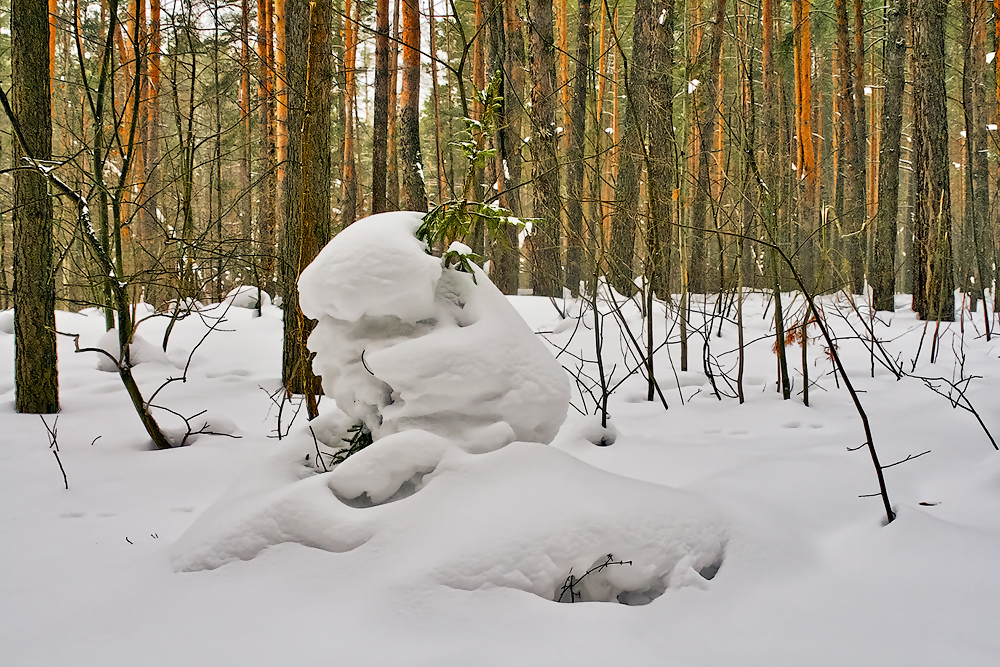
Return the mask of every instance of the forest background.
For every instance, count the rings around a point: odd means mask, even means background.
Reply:
[[[867,293],[878,310],[892,310],[894,292],[913,293],[913,307],[924,320],[953,320],[955,289],[970,297],[959,305],[974,309],[995,282],[998,219],[990,192],[1000,184],[997,144],[1000,101],[997,7],[982,0],[783,2],[528,1],[372,2],[345,1],[139,2],[48,0],[48,62],[52,124],[51,154],[41,166],[54,175],[54,248],[48,280],[60,308],[105,307],[109,329],[118,315],[124,348],[132,335],[124,304],[217,300],[238,284],[257,285],[297,312],[296,276],[331,236],[364,215],[390,210],[462,209],[474,222],[462,239],[490,265],[491,277],[504,293],[577,294],[603,276],[619,294],[666,299],[679,309],[683,340],[693,295],[767,289],[779,302],[782,291]],[[294,394],[315,390],[304,342],[310,325],[302,316],[285,318],[284,382]],[[0,222],[0,308],[11,307],[18,203],[10,179],[0,179],[5,206]],[[0,154],[11,172],[27,168],[8,117],[0,120]],[[470,201],[502,207],[526,226],[494,226]],[[11,33],[0,33],[0,78],[12,78]],[[80,202],[87,204],[95,235],[81,221]],[[786,337],[780,306],[775,313],[777,339]],[[2,2],[0,24],[9,25],[9,5]]]

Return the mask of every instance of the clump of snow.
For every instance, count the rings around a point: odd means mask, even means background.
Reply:
[[[472,455],[435,434],[410,429],[377,441],[328,473],[315,474],[304,462],[310,446],[300,438],[247,475],[197,521],[172,548],[173,565],[179,570],[211,569],[231,561],[252,559],[267,547],[293,541],[340,554],[362,547],[387,570],[410,581],[430,581],[463,590],[497,587],[514,588],[556,601],[571,574],[577,579],[576,600],[618,601],[630,604],[644,604],[672,587],[705,587],[722,562],[728,535],[727,523],[716,509],[696,495],[602,471],[558,449],[535,443],[516,442],[492,453]],[[593,570],[611,556],[626,563]],[[364,495],[369,504],[346,502]]]
[[[149,362],[171,365],[170,361],[161,348],[150,343],[137,334],[133,334],[132,341],[129,347],[129,359],[131,366]],[[96,346],[108,354],[97,354],[97,369],[106,372],[117,372],[117,365],[120,360],[119,334],[117,329],[110,329],[99,340]]]
[[[421,222],[420,213],[384,213],[357,222],[334,238],[302,273],[299,284],[302,313],[319,321],[308,342],[315,354],[314,371],[322,377],[324,390],[354,422],[362,421],[377,439],[409,429],[424,430],[458,442],[469,451],[490,451],[516,440],[549,443],[566,417],[570,389],[564,370],[481,269],[472,265],[473,274],[442,267],[441,260],[428,254],[414,233]]]
[[[227,294],[223,302],[229,306],[239,308],[252,309],[256,309],[260,306],[266,306],[271,304],[271,299],[267,292],[256,287],[247,285],[243,285],[234,289]]]
[[[14,334],[14,317],[13,310],[7,310],[5,311],[0,311],[0,333],[9,334]]]
[[[613,445],[619,437],[619,431],[610,420],[606,421],[606,426],[602,426],[601,419],[598,415],[588,415],[586,416],[578,416],[571,420],[568,420],[566,426],[560,431],[559,440],[584,440],[594,445],[602,447]]]

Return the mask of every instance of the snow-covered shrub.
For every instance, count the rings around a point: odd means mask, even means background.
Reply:
[[[324,391],[353,421],[365,423],[376,439],[408,429],[420,429],[454,440],[470,451],[488,451],[516,440],[549,443],[560,427],[568,409],[569,387],[565,372],[481,269],[470,262],[458,264],[467,271],[442,267],[442,260],[426,253],[426,244],[413,235],[422,222],[419,213],[399,212],[373,216],[355,223],[335,237],[302,273],[299,284],[302,313],[319,321],[308,342],[315,354],[314,371],[322,377]]]

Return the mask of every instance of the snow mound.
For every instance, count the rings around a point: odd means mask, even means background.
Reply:
[[[234,289],[226,295],[223,303],[232,307],[248,309],[257,309],[259,305],[267,306],[271,304],[271,299],[267,292],[256,287],[247,285],[243,285]]]
[[[427,254],[414,232],[421,223],[421,214],[406,212],[375,215],[354,224],[335,237],[302,273],[299,283],[301,311],[318,322],[308,342],[315,354],[314,371],[322,377],[324,391],[354,422],[363,421],[375,439],[416,428],[456,441],[472,452],[490,451],[516,440],[550,443],[564,421],[569,403],[569,382],[563,369],[480,268],[473,266],[474,274],[442,267],[441,260]]]
[[[129,359],[132,366],[150,362],[172,365],[167,356],[161,348],[150,343],[137,334],[134,334],[129,347]],[[97,354],[97,369],[106,372],[117,372],[117,364],[120,359],[120,351],[118,333],[117,329],[110,329],[99,340],[96,346],[106,352],[114,358],[114,362],[105,354]]]
[[[13,310],[7,310],[5,311],[0,311],[0,333],[9,334],[14,334],[14,315]]]
[[[252,559],[269,546],[290,541],[341,554],[338,558],[361,558],[401,584],[450,587],[465,590],[495,587],[515,588],[552,600],[646,603],[670,588],[693,586],[705,588],[722,563],[729,530],[718,510],[696,495],[602,471],[550,446],[518,441],[494,452],[474,455],[435,434],[411,430],[378,440],[329,473],[317,473],[305,461],[313,444],[300,437],[236,484],[172,546],[171,559],[177,571],[211,569],[232,561]],[[363,497],[367,503],[349,502]]]

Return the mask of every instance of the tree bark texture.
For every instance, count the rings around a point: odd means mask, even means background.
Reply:
[[[531,107],[532,136],[529,144],[532,159],[533,205],[534,222],[530,242],[532,261],[532,287],[535,295],[562,296],[563,279],[560,258],[560,241],[561,213],[555,113],[557,103],[555,51],[552,3],[545,0],[528,0],[528,25],[531,47],[531,76],[532,80]]]
[[[307,86],[307,64],[309,41],[309,6],[304,2],[292,1],[286,3],[283,23],[285,54],[286,141],[284,174],[280,184],[283,211],[279,276],[284,312],[284,342],[282,372],[282,380],[290,393],[306,393],[311,389],[305,381],[311,375],[308,353],[304,343],[307,335],[298,316],[298,294],[297,283],[303,237],[303,145],[302,136]]]
[[[584,250],[587,246],[584,224],[583,202],[584,198],[584,161],[586,130],[586,110],[590,85],[591,4],[589,0],[578,0],[576,63],[572,83],[572,102],[570,107],[568,164],[567,171],[567,236],[566,283],[574,295],[578,295],[583,274]]]
[[[875,309],[885,311],[894,311],[895,277],[894,264],[896,249],[899,189],[899,165],[901,150],[901,134],[903,119],[903,103],[906,51],[905,27],[908,9],[908,0],[890,0],[884,53],[885,57],[884,100],[882,111],[882,137],[879,161],[878,204],[872,269],[870,273]]]
[[[401,162],[400,168],[402,184],[401,203],[403,208],[413,211],[423,212],[427,210],[427,200],[423,175],[423,162],[420,141],[419,114],[420,64],[420,41],[419,0],[400,0],[402,4],[402,38],[403,78],[400,96],[401,109],[399,147]]]
[[[916,128],[914,142],[917,151],[915,169],[917,195],[914,219],[914,258],[917,282],[914,286],[914,307],[922,319],[950,321],[954,319],[954,281],[952,263],[952,222],[949,174],[950,168],[945,81],[945,18],[947,11],[947,0],[919,0],[914,9],[915,56],[916,60],[914,88]]]
[[[611,222],[611,240],[608,261],[608,277],[610,285],[619,293],[630,296],[635,292],[634,273],[635,240],[639,208],[640,182],[646,155],[645,141],[647,132],[649,103],[648,72],[652,34],[652,4],[650,0],[637,0],[633,20],[632,54],[627,61],[619,49],[618,54],[624,62],[624,82],[626,105],[624,136],[619,147],[619,163]]]
[[[387,186],[388,113],[389,91],[389,0],[376,0],[376,36],[372,158],[372,192],[371,213],[376,214],[389,210],[386,192]]]
[[[13,242],[14,256],[15,398],[15,410],[24,413],[53,413],[59,411],[55,319],[55,287],[54,280],[52,202],[49,196],[46,177],[35,170],[19,170],[14,173]],[[52,158],[52,131],[49,68],[49,26],[46,0],[18,0],[11,9],[11,27],[13,98],[13,111],[20,124],[26,146],[18,146],[15,151],[17,166],[25,166],[19,157],[28,155],[46,161]]]

